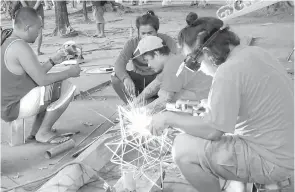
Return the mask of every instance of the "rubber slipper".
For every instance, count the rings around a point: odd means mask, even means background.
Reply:
[[[49,144],[60,144],[65,142],[69,140],[70,138],[71,137],[67,137],[59,135],[55,135],[53,136],[47,140],[48,141],[42,142],[37,140],[38,143]],[[65,139],[61,141],[57,141],[61,138]]]
[[[27,138],[27,140],[35,140],[36,139],[34,135],[29,135]]]
[[[26,138],[25,142],[28,143],[30,143],[36,141],[36,139],[34,135],[30,135]]]
[[[80,133],[80,131],[75,131],[77,132],[71,132],[62,134],[59,136],[67,137],[71,137],[72,136]]]

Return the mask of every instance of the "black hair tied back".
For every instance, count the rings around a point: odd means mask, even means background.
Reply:
[[[154,11],[150,10],[149,11],[148,10],[146,14],[153,15],[151,16],[155,16],[155,15]]]
[[[194,22],[198,19],[198,15],[196,13],[192,12],[191,12],[187,15],[186,20],[186,22],[188,26],[192,26]]]

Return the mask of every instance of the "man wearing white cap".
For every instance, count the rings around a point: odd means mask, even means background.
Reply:
[[[141,56],[145,59],[148,64],[148,66],[154,70],[158,74],[154,81],[151,82],[143,91],[133,102],[134,105],[142,105],[146,101],[150,101],[152,97],[158,95],[157,99],[147,105],[147,108],[152,112],[156,112],[160,111],[165,108],[167,102],[174,102],[179,99],[194,100],[200,100],[205,98],[208,96],[209,90],[211,83],[211,78],[202,73],[193,73],[188,70],[183,72],[177,78],[176,74],[179,67],[185,58],[184,56],[171,53],[169,49],[165,44],[162,39],[156,36],[147,36],[140,41],[134,53],[135,57],[134,58]]]

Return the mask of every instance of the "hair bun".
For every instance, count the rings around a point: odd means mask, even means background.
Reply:
[[[149,15],[155,16],[155,15],[154,11],[151,10],[147,11],[146,15],[147,14],[151,14]]]
[[[197,19],[198,19],[198,15],[195,13],[193,12],[191,12],[187,15],[186,20],[187,25],[192,26]]]

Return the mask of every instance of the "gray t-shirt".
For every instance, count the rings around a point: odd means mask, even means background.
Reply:
[[[180,54],[175,55],[173,53],[170,58],[165,65],[163,70],[161,74],[158,79],[161,81],[161,90],[169,92],[175,93],[175,98],[173,98],[173,102],[177,99],[193,100],[197,101],[208,97],[209,92],[212,79],[210,76],[207,76],[203,73],[201,71],[196,73],[192,72],[185,68],[182,71],[179,76],[176,76],[178,70],[180,66],[184,61],[185,57]]]
[[[219,67],[214,77],[208,99],[208,104],[209,112],[205,118],[213,124],[215,128],[224,132],[237,135],[241,138],[254,150],[265,159],[280,166],[287,168],[294,169],[294,94],[293,83],[291,79],[287,74],[284,68],[274,57],[264,50],[258,47],[236,47],[231,54],[226,62]]]

